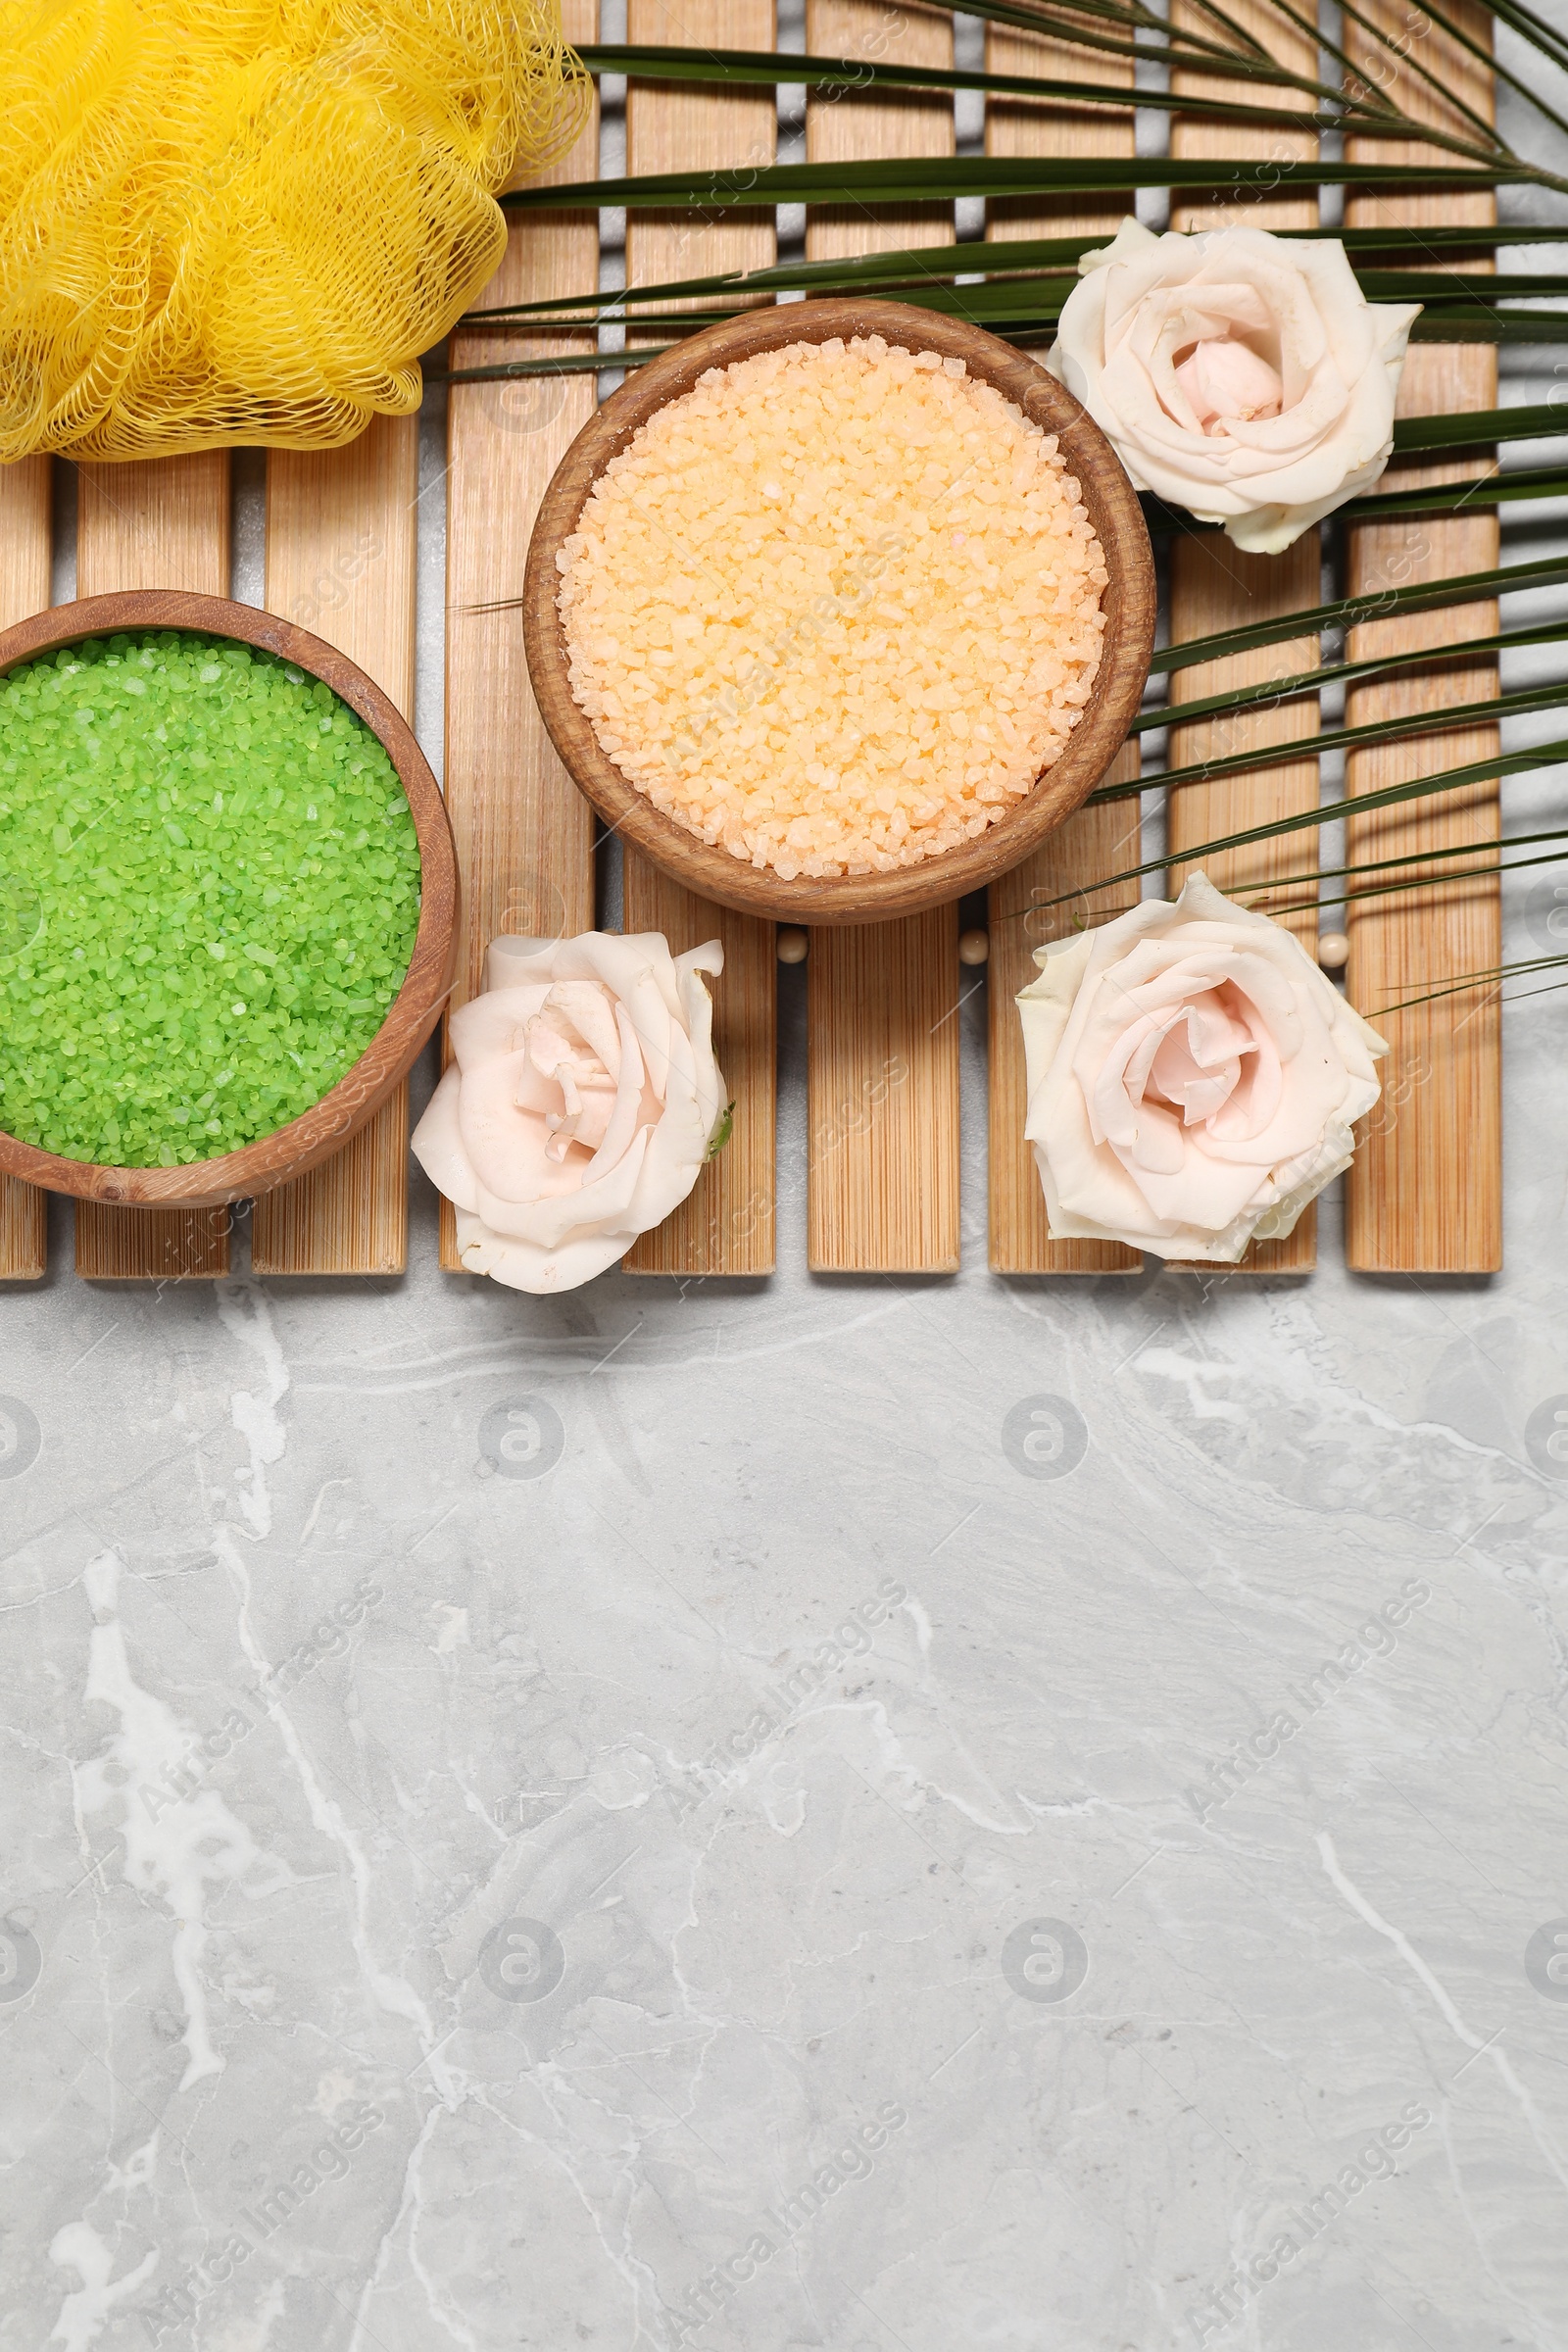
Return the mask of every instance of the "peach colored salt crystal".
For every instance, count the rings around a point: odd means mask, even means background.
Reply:
[[[655,805],[701,839],[783,877],[895,870],[980,836],[1058,759],[1090,697],[1103,638],[1104,555],[1054,440],[955,359],[906,351],[875,337],[790,346],[709,371],[689,394],[659,411],[602,474],[558,558],[573,692],[609,757]]]

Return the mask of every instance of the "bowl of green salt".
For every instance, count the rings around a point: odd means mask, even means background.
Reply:
[[[209,1204],[250,1197],[295,1178],[341,1147],[400,1083],[440,1018],[457,953],[458,865],[441,793],[409,726],[387,696],[344,655],[290,623],[228,600],[146,590],[79,601],[0,631],[0,1171],[49,1189],[115,1202]]]

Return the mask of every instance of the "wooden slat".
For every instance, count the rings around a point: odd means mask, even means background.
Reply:
[[[989,889],[989,1246],[992,1270],[1012,1274],[1137,1273],[1143,1254],[1116,1244],[1050,1240],[1043,1193],[1031,1147],[1024,1140],[1028,1089],[1015,994],[1036,976],[1033,949],[1069,931],[1075,911],[1102,922],[1137,901],[1136,883],[1048,911],[1043,904],[1068,891],[1089,889],[1099,878],[1138,859],[1139,809],[1133,802],[1085,811],[1062,826],[1036,854]],[[986,109],[986,153],[996,156],[1129,156],[1135,152],[1133,120],[1102,112],[1072,114],[1064,108],[992,99]],[[988,236],[1017,238],[1102,233],[1108,241],[1133,201],[1130,193],[1106,198],[1011,200],[988,207]],[[1132,72],[1115,59],[995,25],[987,32],[987,67],[997,73],[1131,83]],[[1130,781],[1139,774],[1140,755],[1136,741],[1122,752],[1107,780]]]
[[[51,476],[48,457],[35,457],[0,467],[0,627],[7,628],[49,606],[51,580]]]
[[[47,1271],[47,1194],[9,1176],[0,1176],[0,1281],[31,1281],[41,1279]]]
[[[77,1202],[75,1271],[88,1280],[136,1280],[157,1282],[225,1277],[230,1269],[230,1211],[226,1208],[103,1211],[99,1204]]]
[[[1133,119],[1104,109],[1072,112],[1064,105],[992,96],[986,101],[985,143],[989,157],[1133,158],[1136,151]],[[1011,238],[1102,235],[1108,244],[1123,218],[1135,209],[1131,187],[1116,194],[1060,197],[1037,196],[995,201],[987,205],[987,236]],[[993,73],[1132,86],[1133,70],[1113,56],[994,24],[986,34],[986,66]]]
[[[730,1143],[705,1171],[692,1195],[659,1229],[643,1237],[622,1262],[629,1273],[689,1275],[767,1273],[774,1264],[776,967],[775,925],[730,912],[682,890],[629,848],[624,858],[623,923],[626,931],[661,930],[676,952],[717,935],[725,945],[725,971],[713,985],[715,1051],[736,1106]],[[777,108],[773,91],[632,82],[627,102],[627,170],[634,174],[696,168],[754,170],[773,162]],[[632,212],[627,224],[627,282],[653,284],[683,275],[766,267],[777,254],[773,213],[746,210],[710,224],[695,215]],[[768,50],[775,44],[773,0],[628,0],[628,40],[640,44]]]
[[[812,1271],[956,1272],[959,1254],[958,989],[954,908],[942,907],[891,923],[813,930],[808,968],[808,1263]]]
[[[1280,557],[1248,557],[1218,534],[1182,536],[1174,544],[1171,561],[1170,628],[1175,642],[1320,602],[1321,533],[1315,526]],[[1177,857],[1190,844],[1313,807],[1320,800],[1318,761],[1303,760],[1177,789],[1168,811],[1167,845]],[[1173,767],[1314,735],[1320,726],[1316,697],[1302,697],[1271,710],[1171,729],[1170,761]],[[1310,159],[1318,145],[1311,134],[1175,118],[1170,151],[1181,159]],[[1174,673],[1171,704],[1316,665],[1316,639]],[[1206,861],[1209,878],[1221,889],[1282,880],[1316,869],[1318,833],[1305,831]],[[1173,206],[1172,225],[1185,230],[1243,224],[1271,230],[1314,227],[1320,215],[1315,195],[1220,204],[1200,200]],[[1295,68],[1314,70],[1314,47],[1265,0],[1244,0],[1230,13],[1275,58]],[[1316,1261],[1316,1207],[1307,1208],[1287,1240],[1254,1244],[1241,1260],[1240,1272],[1309,1272]],[[1178,93],[1207,97],[1235,95],[1236,84],[1186,74],[1174,79]],[[1248,102],[1300,109],[1299,93],[1248,84]],[[1291,921],[1309,949],[1317,936],[1315,908]],[[1190,7],[1175,18],[1197,30],[1212,30],[1209,22]],[[1178,866],[1169,879],[1173,894],[1184,875]]]
[[[775,929],[689,893],[640,858],[633,869],[628,859],[625,930],[662,932],[675,955],[717,936],[725,949],[724,974],[713,984],[715,1052],[735,1107],[732,1139],[705,1171],[684,1208],[645,1235],[622,1262],[629,1272],[665,1275],[764,1274],[774,1264],[774,1183],[776,971]],[[764,932],[765,958],[758,952],[757,933]]]
[[[344,1148],[318,1169],[259,1199],[253,1206],[252,1270],[260,1275],[389,1275],[404,1272],[407,1262],[408,1164],[408,1089],[405,1083]]]
[[[412,417],[380,417],[349,448],[320,454],[274,450],[268,457],[266,606],[337,646],[382,686],[411,723],[414,715],[417,423]],[[261,1197],[254,1204],[252,1269],[263,1275],[399,1274],[407,1264],[408,1087],[405,1083],[342,1152],[299,1180]]]
[[[878,925],[812,933],[808,959],[808,1262],[818,1270],[947,1271],[956,1267],[958,1243],[958,1075],[956,1019],[947,1017],[957,997],[957,906]],[[952,155],[956,143],[951,101],[905,96],[842,99],[813,93],[808,105],[807,157],[814,163],[880,157]],[[808,0],[806,37],[809,53],[951,68],[953,54],[952,16],[871,0]],[[952,208],[929,206],[811,209],[807,249],[810,260],[953,241]],[[873,1117],[850,1125],[831,1149],[822,1150],[820,1136],[845,1126],[839,1106],[861,1102],[885,1080],[884,1063],[903,1055],[910,1071]]]
[[[1393,1015],[1382,1008],[1500,962],[1500,886],[1479,878],[1349,907],[1349,995],[1391,1041],[1384,1104],[1371,1120],[1348,1187],[1348,1260],[1356,1270],[1424,1273],[1490,1272],[1501,1265],[1501,1069],[1498,990],[1487,985]],[[1495,514],[1364,525],[1350,531],[1350,589],[1358,593],[1494,567],[1500,542]],[[1457,844],[1491,845],[1499,833],[1498,790],[1486,785],[1351,822],[1348,829],[1351,858],[1368,860]],[[1496,406],[1496,352],[1487,345],[1413,346],[1402,378],[1399,407],[1403,413],[1454,413]],[[1492,662],[1414,672],[1394,683],[1357,688],[1348,699],[1351,721],[1406,716],[1496,694],[1497,666]],[[1357,794],[1493,755],[1499,731],[1489,725],[1351,756],[1348,789]],[[1350,200],[1347,216],[1353,225],[1409,227],[1408,266],[1428,261],[1418,230],[1438,224],[1491,224],[1496,210],[1488,195],[1418,194]],[[1497,606],[1486,602],[1409,621],[1376,621],[1351,633],[1351,656],[1430,650],[1496,629]],[[1419,55],[1445,87],[1490,116],[1494,86],[1490,73],[1423,16]],[[1444,112],[1438,94],[1381,52],[1379,70],[1409,113],[1436,124]],[[1452,466],[1391,466],[1384,487],[1404,487],[1463,477],[1475,468],[1466,460]],[[1409,143],[1355,141],[1347,149],[1351,161],[1416,163],[1435,152]],[[1365,0],[1365,13],[1397,37],[1410,38],[1411,18],[1388,0]],[[1490,40],[1491,18],[1483,8],[1455,0],[1454,19],[1478,41]],[[1373,48],[1348,24],[1347,47]]]
[[[48,607],[51,594],[50,460],[37,456],[0,468],[0,629]],[[46,1194],[7,1176],[0,1176],[0,1281],[37,1280],[47,1272]]]
[[[79,469],[77,593],[81,598],[129,588],[173,587],[223,597],[229,588],[229,465],[226,451],[149,463],[82,466]],[[89,1279],[161,1280],[226,1275],[229,1270],[229,1223],[227,1210],[131,1209],[82,1201],[75,1205],[75,1260],[77,1273]]]
[[[811,164],[904,157],[946,157],[955,154],[955,126],[951,99],[891,93],[844,98],[813,92],[807,107],[807,155]],[[951,70],[954,58],[952,16],[944,11],[881,0],[807,0],[806,42],[808,54]],[[952,242],[955,229],[951,205],[812,207],[808,217],[808,255],[814,262],[864,253]]]
[[[537,711],[528,678],[520,610],[485,609],[520,595],[527,548],[538,504],[562,456],[596,405],[594,377],[588,374],[451,387],[449,426],[445,797],[458,848],[466,948],[453,999],[454,1005],[482,989],[485,950],[494,934],[560,936],[590,929],[594,920],[593,832],[590,811],[559,761]],[[581,292],[597,281],[599,225],[591,214],[533,215],[511,231],[506,258],[479,301],[491,305]],[[568,338],[468,333],[452,338],[452,366],[459,368],[593,347]],[[597,108],[579,142],[546,178],[556,183],[597,175]],[[597,32],[597,0],[565,0],[563,25],[569,41],[590,42]],[[441,1264],[461,1271],[451,1204],[442,1201]]]
[[[1143,1254],[1116,1243],[1052,1240],[1033,1148],[1025,1140],[1027,1086],[1020,1021],[1014,1000],[1019,990],[1038,975],[1032,951],[1052,939],[1068,936],[1078,921],[1103,922],[1138,902],[1138,883],[1093,889],[1100,877],[1139,861],[1139,809],[1136,800],[1085,810],[1048,839],[1043,848],[990,888],[989,899],[990,1265],[1004,1274],[1122,1274],[1142,1271]],[[1106,782],[1130,781],[1140,773],[1140,754],[1136,741],[1120,753]],[[1048,904],[1068,892],[1093,893],[1057,906]]]
[[[1172,564],[1171,623],[1172,639],[1190,638],[1310,606],[1320,597],[1320,536],[1314,528],[1295,548],[1275,557],[1249,557],[1218,536],[1182,541]],[[1266,769],[1234,772],[1214,781],[1179,787],[1168,797],[1167,845],[1177,858],[1186,847],[1319,804],[1318,761],[1307,758]],[[1171,727],[1170,760],[1173,767],[1314,736],[1320,724],[1315,695],[1247,713]],[[1310,637],[1179,671],[1173,677],[1172,705],[1259,680],[1283,678],[1317,665],[1318,641]],[[1282,883],[1316,869],[1318,833],[1306,829],[1202,860],[1210,881],[1225,892]],[[1266,1274],[1310,1272],[1316,1262],[1316,1203],[1312,1203],[1287,1239],[1253,1242],[1234,1271]],[[1314,956],[1318,917],[1313,904],[1283,918]],[[1285,894],[1294,905],[1316,894],[1298,884]],[[1190,868],[1177,863],[1168,882],[1173,896]],[[1211,1264],[1195,1269],[1211,1277]]]
[[[207,595],[227,596],[229,584],[229,463],[226,451],[218,451],[155,462],[78,466],[77,596],[86,597],[133,588],[177,587]]]

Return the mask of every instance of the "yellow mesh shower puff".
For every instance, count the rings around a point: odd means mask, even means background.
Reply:
[[[352,439],[376,413],[408,413],[421,398],[417,355],[437,341],[493,271],[507,233],[495,194],[518,172],[535,172],[565,150],[587,117],[590,84],[562,35],[555,0],[0,0],[0,462],[47,449],[105,459],[146,458],[238,442],[325,449]]]

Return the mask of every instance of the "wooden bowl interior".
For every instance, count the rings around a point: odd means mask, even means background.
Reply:
[[[415,947],[403,985],[367,1052],[318,1104],[277,1131],[236,1152],[173,1168],[127,1168],[78,1161],[44,1152],[0,1131],[0,1172],[84,1199],[131,1204],[208,1205],[248,1198],[301,1175],[335,1151],[371,1116],[405,1075],[439,1018],[455,969],[458,896],[457,858],[439,787],[408,724],[387,696],[353,662],[323,641],[273,615],[222,599],[154,589],[102,596],[52,609],[0,633],[0,676],[22,662],[87,639],[152,629],[193,631],[249,645],[281,658],[323,681],[367,722],[388,753],[409,799],[421,859],[421,904]]]
[[[524,588],[525,644],[536,699],[558,752],[581,790],[615,831],[691,891],[744,911],[793,922],[864,922],[950,901],[1010,869],[1082,804],[1113,760],[1141,701],[1154,636],[1155,585],[1151,545],[1138,499],[1111,446],[1070,393],[1034,361],[968,322],[890,302],[815,300],[758,310],[693,336],[636,372],[596,414],[567,451],[543,500],[531,542]],[[876,334],[899,347],[955,356],[1057,438],[1105,553],[1109,583],[1102,600],[1106,622],[1102,662],[1089,704],[1062,756],[1007,813],[978,838],[918,864],[888,873],[786,879],[703,842],[655,808],[609,758],[570,690],[566,633],[556,603],[561,578],[556,560],[601,471],[660,408],[692,389],[703,372],[783,344]]]

